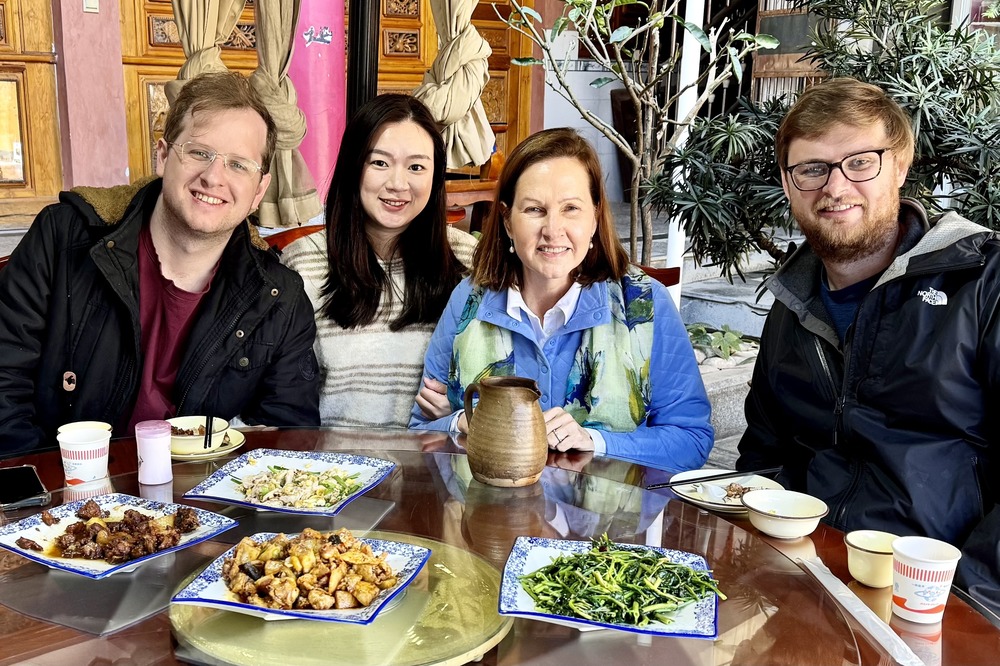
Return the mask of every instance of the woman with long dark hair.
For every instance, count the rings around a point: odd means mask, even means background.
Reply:
[[[448,227],[445,216],[445,150],[439,126],[422,102],[404,94],[382,94],[361,107],[346,127],[326,202],[326,229],[293,242],[284,250],[283,262],[300,273],[316,310],[318,330],[315,348],[323,377],[320,406],[322,425],[373,426],[406,426],[412,402],[420,387],[423,356],[428,340],[451,292],[470,263],[475,241],[472,236]]]

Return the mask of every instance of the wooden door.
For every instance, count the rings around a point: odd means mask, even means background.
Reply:
[[[49,0],[0,0],[0,200],[3,204],[0,228],[24,225],[20,211],[29,216],[58,194],[62,184],[61,153],[56,94],[56,57],[53,51],[54,38],[51,5]],[[18,217],[15,224],[9,225],[11,215]]]

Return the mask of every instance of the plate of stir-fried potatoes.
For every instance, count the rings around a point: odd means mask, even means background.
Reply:
[[[407,543],[356,537],[345,528],[336,532],[322,533],[308,528],[298,535],[262,533],[247,537],[220,557],[172,599],[172,603],[189,603],[258,616],[267,620],[286,619],[305,619],[362,624],[370,624],[413,579],[429,558],[431,550]]]
[[[244,454],[231,461],[186,493],[183,497],[191,499],[209,499],[271,511],[302,514],[335,515],[351,501],[375,486],[391,472],[396,464],[388,460],[356,455],[327,452],[308,452],[259,449]]]

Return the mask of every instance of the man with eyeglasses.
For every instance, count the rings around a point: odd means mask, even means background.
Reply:
[[[313,351],[315,328],[313,312],[298,275],[281,264],[246,219],[258,206],[272,178],[268,171],[276,142],[275,121],[246,78],[232,72],[201,75],[187,82],[168,111],[163,137],[155,143],[156,179],[130,186],[73,189],[39,214],[0,274],[0,457],[55,446],[56,426],[72,421],[94,420],[112,423],[115,436],[131,436],[136,422],[179,415],[212,415],[253,425],[319,425],[317,365]]]
[[[875,529],[902,535],[925,535],[966,547],[965,564],[996,574],[996,564],[986,565],[972,551],[984,534],[997,544],[993,519],[982,521],[997,501],[997,446],[1000,440],[1000,243],[993,232],[950,212],[932,220],[919,202],[899,197],[915,152],[910,118],[880,88],[848,78],[835,78],[806,90],[783,119],[776,136],[776,154],[791,211],[806,239],[766,284],[776,299],[765,324],[746,408],[747,429],[739,445],[738,470],[784,466],[778,478],[784,487],[822,498],[830,508],[824,520],[840,530]],[[977,574],[969,570],[965,583],[975,589]]]

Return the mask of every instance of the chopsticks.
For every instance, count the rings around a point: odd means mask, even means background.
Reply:
[[[739,471],[734,471],[721,474],[707,475],[680,480],[654,484],[646,486],[646,490],[669,488],[677,486],[691,485],[704,482],[757,475],[762,476],[769,474],[781,472],[782,466],[757,470]]]
[[[212,440],[212,430],[214,423],[214,417],[210,414],[206,416],[205,431],[203,445],[203,449],[210,449]]]

